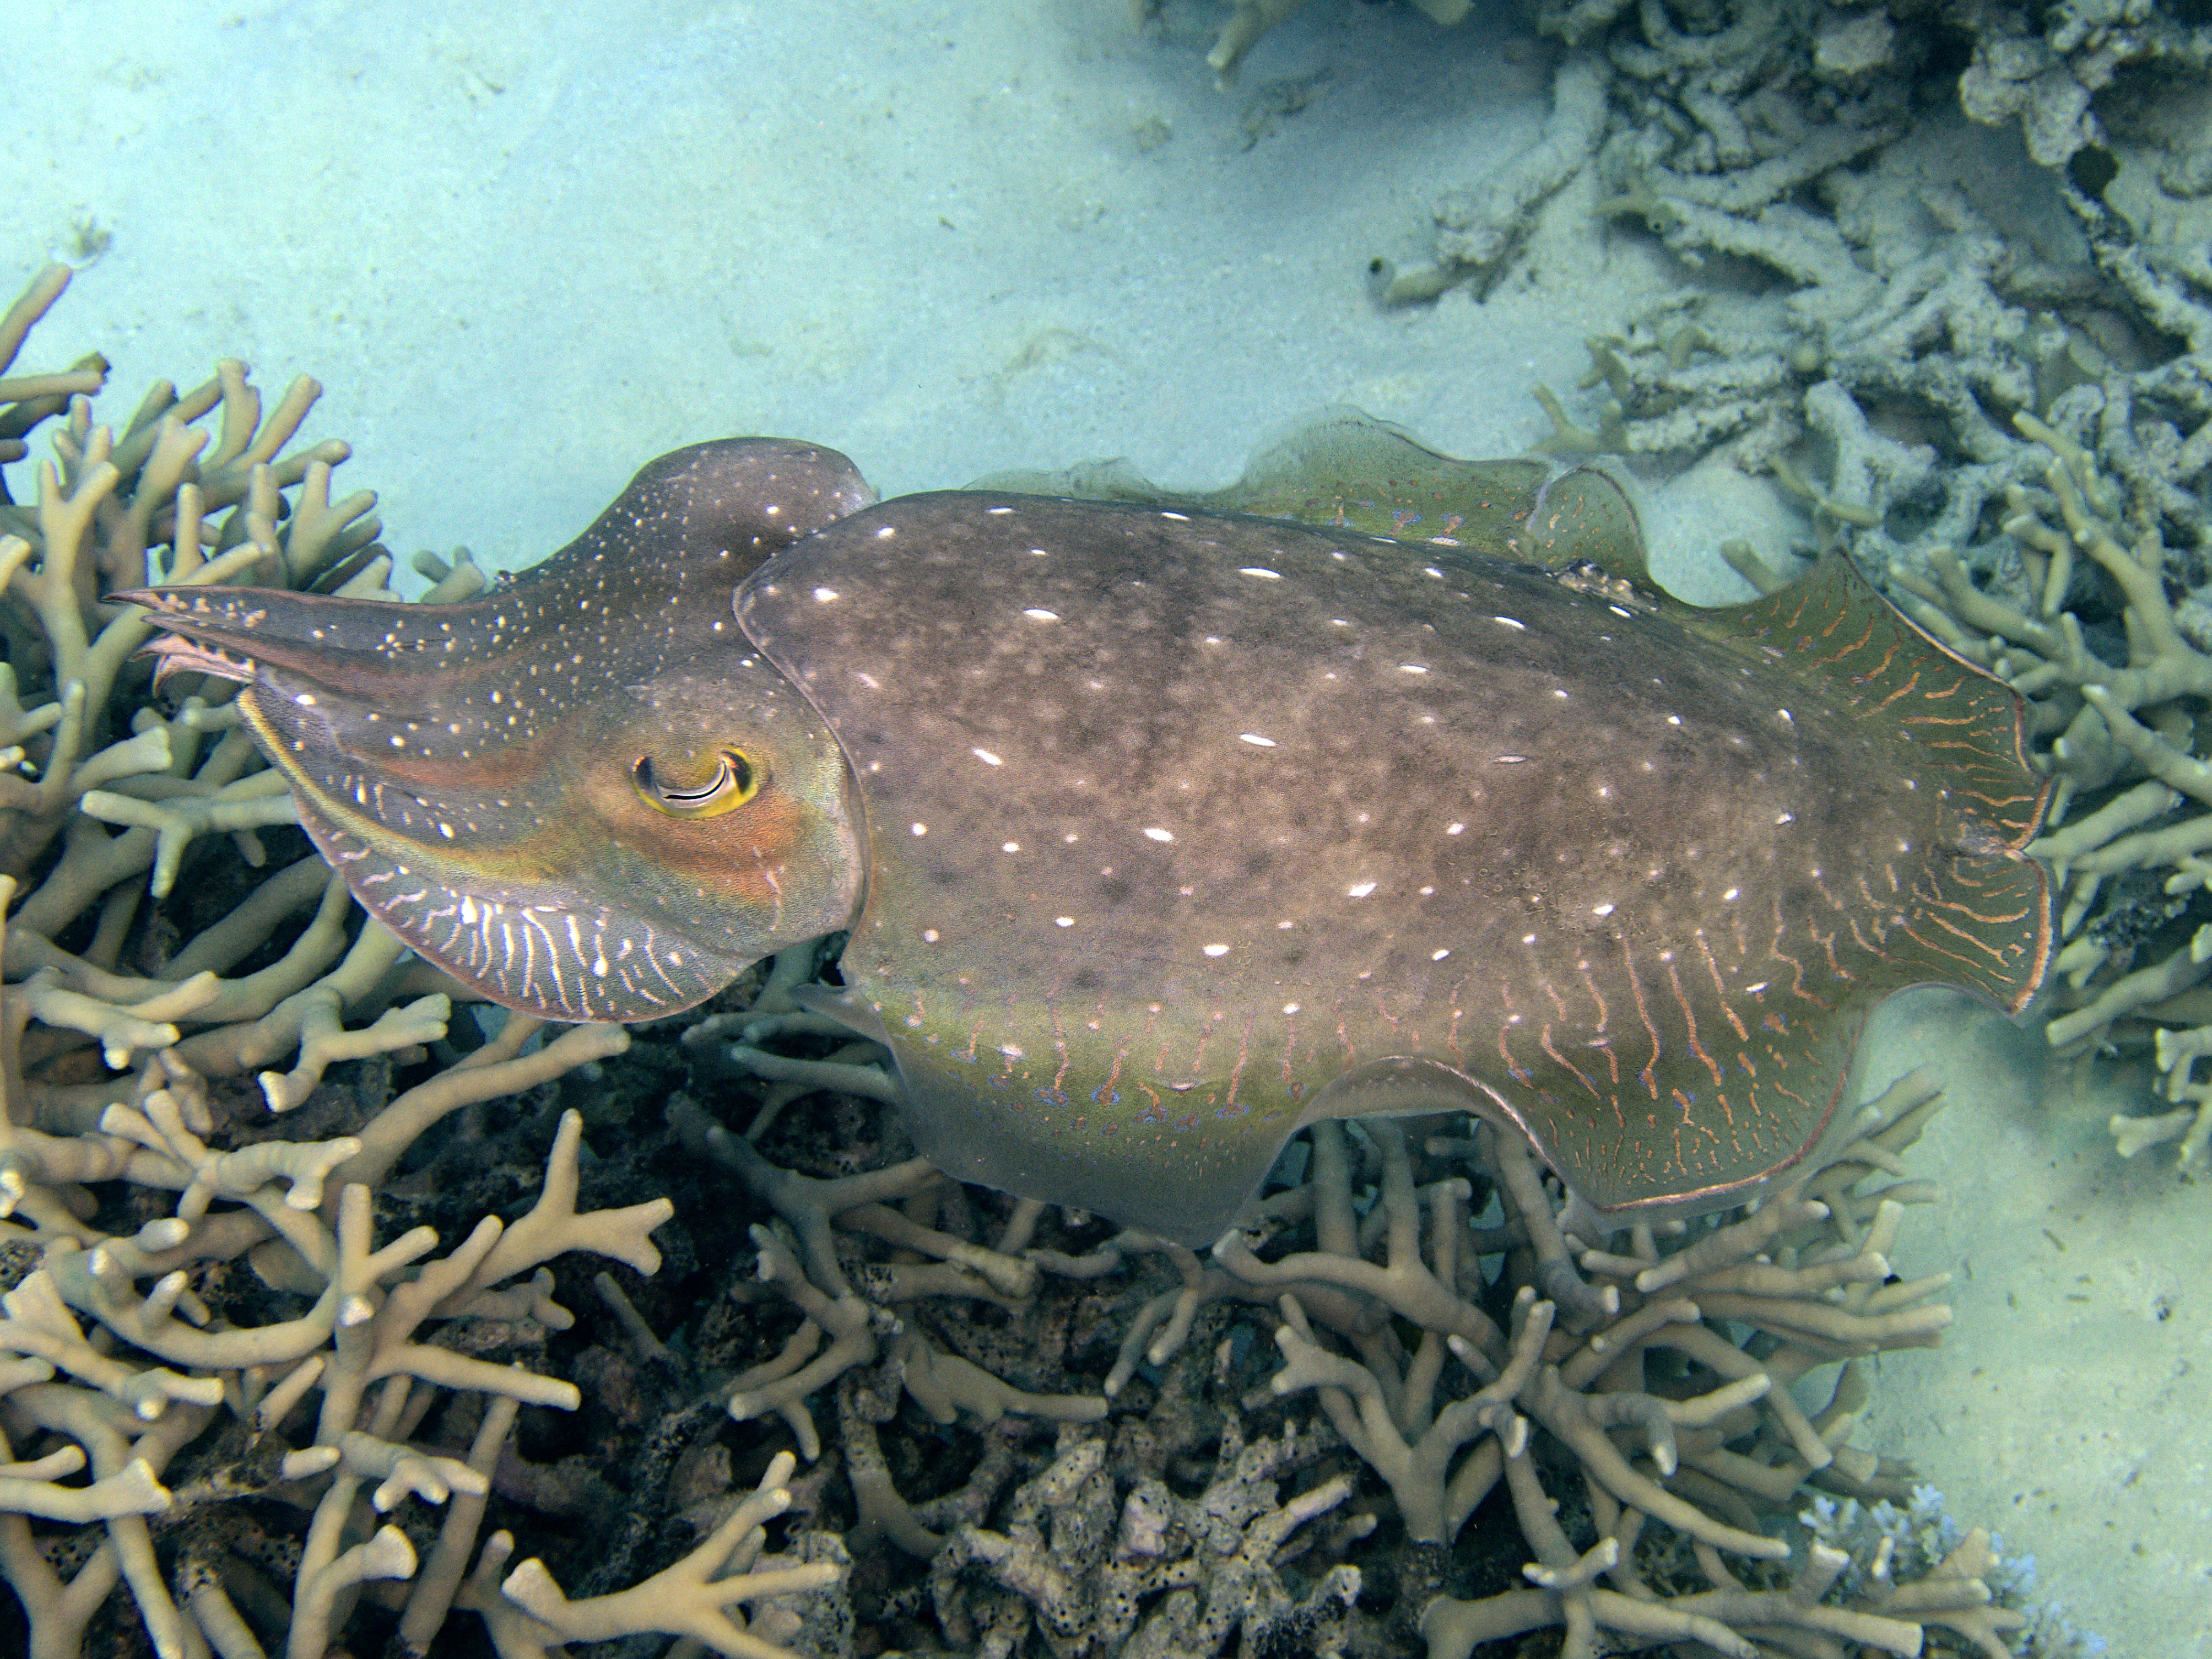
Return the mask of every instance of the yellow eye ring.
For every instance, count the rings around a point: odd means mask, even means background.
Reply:
[[[640,757],[633,765],[633,782],[639,797],[659,812],[679,818],[706,818],[725,814],[754,798],[765,779],[765,771],[738,750],[725,749],[715,757],[715,770],[707,783],[698,788],[684,788],[665,782],[658,778],[651,755]]]

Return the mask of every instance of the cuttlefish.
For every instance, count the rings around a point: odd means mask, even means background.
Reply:
[[[875,503],[849,461],[812,445],[752,439],[698,445],[653,462],[577,542],[477,600],[434,606],[228,587],[142,591],[168,666],[240,680],[242,717],[295,793],[301,823],[374,917],[489,1000],[557,1021],[642,1021],[698,1004],[762,957],[844,930],[841,987],[816,987],[810,1004],[890,1050],[919,1148],[950,1174],[1199,1242],[1218,1234],[1299,1126],[1322,1117],[1467,1109],[1524,1136],[1584,1202],[1616,1218],[1736,1201],[1811,1157],[1840,1122],[1868,1015],[1906,987],[1948,984],[2017,1014],[2045,978],[2053,941],[2047,872],[2027,854],[2048,788],[2025,756],[2019,697],[1899,617],[1838,555],[1772,597],[1704,612],[1664,599],[1642,576],[1632,514],[1602,476],[1446,461],[1371,427],[1224,499],[1072,500],[988,486]]]

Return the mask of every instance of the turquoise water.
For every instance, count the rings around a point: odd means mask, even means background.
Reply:
[[[1564,215],[1493,289],[1394,311],[1373,302],[1371,265],[1425,258],[1435,196],[1476,179],[1535,139],[1547,107],[1553,52],[1501,22],[1443,31],[1408,8],[1318,1],[1255,52],[1235,88],[1218,90],[1202,58],[1218,12],[1183,2],[1139,33],[1122,4],[1024,0],[987,7],[871,4],[522,7],[465,21],[431,4],[126,7],[98,0],[11,33],[12,173],[0,245],[15,283],[46,256],[82,266],[40,338],[47,353],[106,350],[119,402],[155,376],[195,380],[220,356],[246,358],[269,396],[299,373],[326,388],[306,432],[356,445],[341,480],[381,491],[387,541],[403,551],[467,544],[488,568],[525,567],[575,534],[644,459],[682,443],[738,432],[784,433],[843,448],[885,495],[1115,454],[1167,484],[1218,485],[1269,435],[1321,405],[1354,403],[1461,455],[1515,454],[1550,429],[1528,388],[1570,388],[1589,362],[1582,343],[1682,286],[1758,287],[1757,272],[1686,269],[1638,229]],[[1951,1189],[1944,1217],[1909,1229],[1913,1273],[1954,1269],[1958,1321],[1942,1351],[1881,1361],[1866,1444],[1917,1460],[1961,1516],[2039,1557],[2044,1586],[2125,1655],[2212,1652],[2212,1304],[2205,1197],[2156,1152],[2123,1164],[2101,1127],[2112,1103],[2083,1103],[2027,1058],[2013,1070],[1966,1049],[1948,1114],[1916,1166]],[[1731,471],[1679,481],[1661,467],[1645,477],[1661,572],[1717,598],[1732,584],[1710,549],[1738,532],[1778,551],[1804,523]],[[1960,138],[1999,194],[2037,181],[2011,137],[1974,128]],[[1932,150],[1959,125],[1940,102],[1928,112]]]

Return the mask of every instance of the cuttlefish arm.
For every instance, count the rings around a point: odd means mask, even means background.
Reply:
[[[495,1001],[557,1020],[627,1021],[672,1013],[708,997],[759,957],[845,926],[858,908],[863,881],[860,800],[843,755],[825,724],[738,631],[729,598],[738,579],[785,547],[873,499],[851,464],[833,452],[774,439],[696,445],[647,465],[583,537],[520,578],[463,605],[406,605],[261,589],[145,589],[116,596],[144,605],[164,635],[149,647],[169,664],[241,683],[240,715],[293,788],[304,828],[369,911],[414,948]]]

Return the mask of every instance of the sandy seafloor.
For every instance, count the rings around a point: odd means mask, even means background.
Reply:
[[[307,433],[356,445],[340,480],[382,492],[387,540],[404,552],[466,544],[489,568],[527,564],[577,532],[642,461],[678,444],[739,432],[800,435],[846,449],[885,495],[1117,453],[1168,483],[1226,483],[1256,442],[1322,404],[1355,403],[1462,455],[1514,454],[1547,429],[1527,388],[1570,386],[1586,363],[1580,340],[1686,274],[1639,234],[1565,216],[1489,296],[1387,313],[1370,301],[1368,261],[1424,255],[1430,203],[1529,143],[1547,107],[1549,56],[1504,23],[1443,33],[1408,9],[1323,0],[1261,45],[1234,93],[1217,92],[1201,55],[1220,13],[1210,0],[1175,0],[1166,32],[1134,33],[1125,0],[1000,0],[981,4],[516,4],[476,15],[419,1],[208,6],[82,0],[9,19],[8,188],[0,197],[0,274],[12,292],[40,259],[101,245],[22,364],[43,368],[96,345],[115,363],[106,412],[120,420],[154,376],[196,382],[220,355],[248,359],[270,394],[303,371],[328,388]],[[2078,1100],[1972,1039],[1947,1011],[1903,1008],[1897,1022],[1953,1067],[1953,1104],[1915,1164],[1949,1188],[1946,1212],[1912,1218],[1902,1272],[1954,1268],[1956,1324],[1940,1351],[1883,1360],[1867,1440],[1917,1462],[1954,1510],[2039,1558],[2044,1587],[2124,1656],[2212,1654],[2212,1192],[2155,1153],[2122,1164],[2101,1126],[2112,1102]],[[1707,550],[1729,532],[1774,544],[1794,527],[1764,486],[1700,477],[1650,500],[1661,574],[1696,599],[1733,591]],[[1305,105],[1248,143],[1244,112],[1261,88],[1312,76]],[[2024,168],[2010,136],[1981,132],[1976,154]]]

